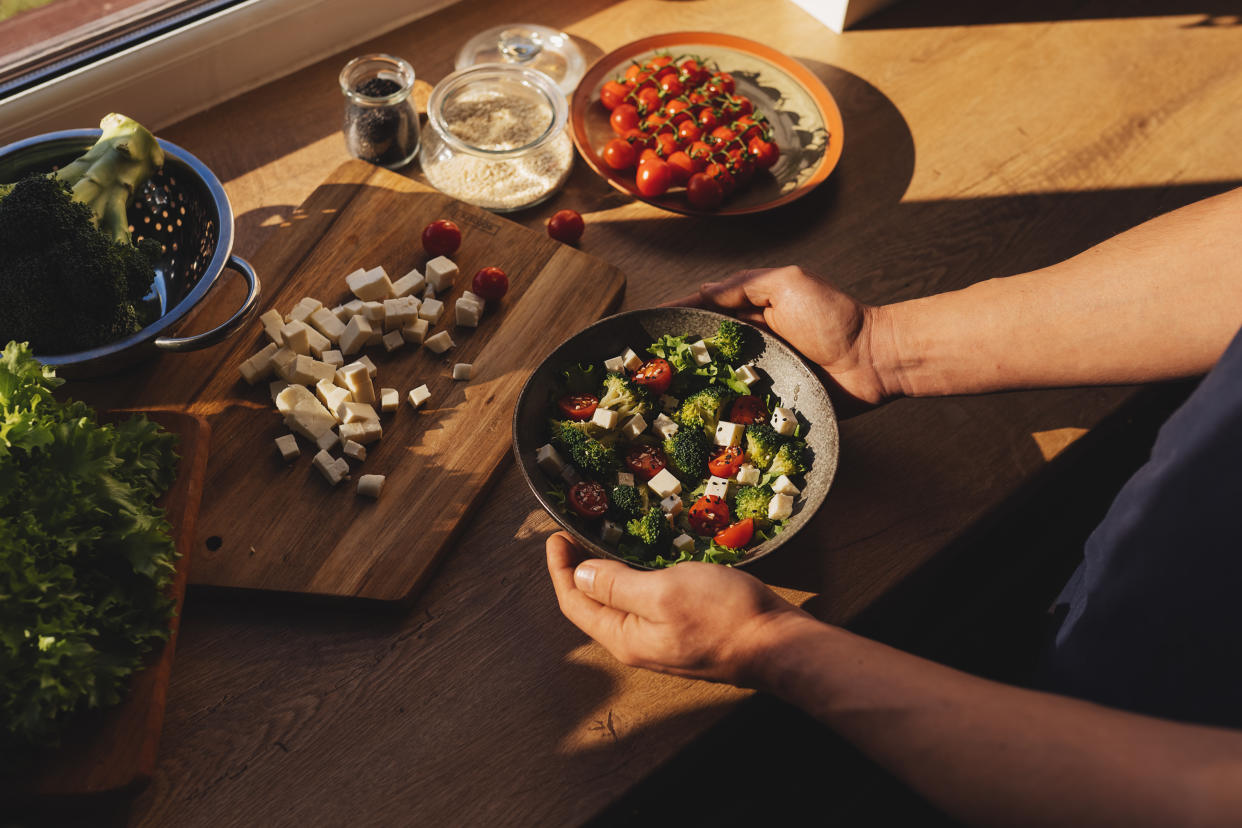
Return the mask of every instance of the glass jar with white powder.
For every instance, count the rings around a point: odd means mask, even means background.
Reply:
[[[567,178],[573,163],[573,145],[565,129],[569,109],[564,95],[552,80],[537,70],[504,64],[481,64],[450,74],[433,89],[427,108],[429,130],[423,136],[419,162],[429,183],[449,196],[497,212],[509,212],[539,204],[559,190]]]

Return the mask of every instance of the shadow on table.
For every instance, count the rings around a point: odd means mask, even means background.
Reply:
[[[1099,0],[1092,2],[1077,0],[1022,0],[1018,2],[995,3],[990,0],[960,0],[956,2],[929,2],[925,0],[906,0],[854,24],[850,30],[867,30],[1000,24],[1166,16],[1200,16],[1201,20],[1189,25],[1202,26],[1233,26],[1239,23],[1239,6],[1230,0],[1204,0],[1190,4],[1176,0]]]

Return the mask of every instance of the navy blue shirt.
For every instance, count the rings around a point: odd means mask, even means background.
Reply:
[[[1185,721],[1242,727],[1242,331],[1184,404],[1161,427],[1149,461],[1128,481],[1085,546],[1084,560],[1058,600],[1065,617],[1057,632],[1041,684],[1047,689],[1134,711]]]

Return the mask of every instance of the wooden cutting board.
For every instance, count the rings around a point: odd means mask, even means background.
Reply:
[[[338,168],[252,261],[266,288],[260,306],[287,313],[301,298],[311,295],[330,307],[350,298],[343,278],[358,267],[384,266],[394,280],[428,260],[420,244],[421,229],[437,218],[450,218],[462,228],[463,243],[453,258],[462,272],[445,301],[447,311],[431,331],[449,330],[457,346],[441,356],[409,344],[389,355],[379,346],[363,351],[379,366],[375,386],[397,388],[402,401],[398,412],[382,416],[384,436],[352,470],[353,479],[332,488],[310,463],[316,449],[299,437],[303,455],[290,465],[279,459],[273,440],[287,431],[273,406],[266,381],[251,388],[242,381],[236,366],[266,343],[258,321],[215,351],[216,363],[190,407],[208,418],[217,437],[209,460],[191,583],[393,601],[410,599],[461,530],[511,454],[511,420],[516,399],[529,373],[561,340],[615,308],[625,287],[624,275],[614,267],[506,219],[455,200],[411,180],[361,162],[350,162]],[[477,269],[498,266],[510,276],[508,295],[489,306],[477,330],[453,326],[451,308]],[[363,473],[387,475],[383,493],[377,501],[356,495],[356,478]],[[417,411],[406,402],[407,391],[425,382],[432,399]],[[475,366],[470,382],[452,381],[452,365],[461,362]],[[162,366],[183,358],[172,354],[161,359]]]

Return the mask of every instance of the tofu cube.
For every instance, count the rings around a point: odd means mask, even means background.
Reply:
[[[619,542],[623,535],[621,527],[617,524],[608,520],[604,520],[601,525],[600,537],[603,542],[611,545],[615,545]]]
[[[617,356],[605,360],[604,363],[605,371],[619,373],[623,372],[625,368],[624,360],[622,356]]]
[[[279,311],[273,308],[262,314],[259,318],[264,328],[265,334],[270,341],[278,345],[284,345],[283,336],[281,332],[285,322]]]
[[[426,337],[430,324],[426,319],[416,318],[405,325],[400,331],[407,342],[417,345],[421,345]]]
[[[621,427],[621,432],[627,439],[632,440],[645,431],[648,425],[646,421],[641,415],[636,413],[626,420]]]
[[[618,472],[617,477],[617,486],[635,486],[635,478],[632,473],[624,472]]]
[[[352,440],[345,440],[342,448],[342,452],[345,457],[360,462],[365,460],[367,453],[365,447],[361,444],[351,439]]]
[[[423,384],[411,390],[408,394],[408,400],[414,408],[418,408],[426,402],[431,396],[427,385]]]
[[[380,388],[380,411],[385,414],[392,413],[398,409],[400,398],[399,392],[394,388]]]
[[[782,475],[772,482],[771,487],[775,493],[787,495],[795,497],[800,493],[800,489],[793,483],[787,475]]]
[[[662,499],[660,503],[660,507],[664,513],[670,520],[676,517],[683,510],[684,505],[681,499],[678,495],[671,495]]]
[[[344,356],[339,350],[333,349],[322,352],[320,359],[326,364],[330,365],[335,369],[344,366]]]
[[[373,405],[377,400],[370,374],[364,365],[355,363],[340,369],[344,374],[345,386],[350,392],[354,401]]]
[[[782,520],[791,516],[793,504],[793,496],[785,494],[774,494],[769,504],[768,513],[769,520]]]
[[[719,421],[716,429],[714,441],[716,445],[723,446],[733,446],[740,445],[745,431],[745,426],[741,424],[724,421]]]
[[[689,553],[693,553],[695,549],[695,543],[693,537],[687,534],[683,533],[672,540],[672,545],[678,552]]]
[[[649,488],[654,492],[662,499],[675,494],[679,494],[682,487],[680,481],[672,472],[665,468],[655,475],[648,483]]]
[[[459,271],[457,265],[445,256],[437,256],[426,263],[425,270],[426,282],[438,293],[450,289]]]
[[[391,292],[395,298],[409,296],[423,289],[426,283],[424,276],[417,268],[414,268],[398,280],[392,283]]]
[[[432,298],[423,300],[418,311],[418,316],[428,321],[429,323],[434,324],[440,319],[443,314],[444,306],[443,302],[437,299]]]
[[[385,475],[370,474],[360,476],[357,487],[357,494],[375,499],[380,496],[385,480]]]
[[[627,348],[621,356],[624,368],[632,372],[635,371],[643,365],[643,360],[631,349]]]
[[[477,328],[481,317],[481,310],[479,306],[472,302],[468,301],[464,297],[458,299],[454,306],[454,323],[456,326]]]
[[[473,366],[469,363],[458,363],[453,366],[452,373],[452,378],[456,381],[467,381],[471,379],[473,371]]]
[[[339,348],[343,355],[348,356],[359,352],[369,341],[374,330],[371,324],[363,315],[359,314],[352,317],[347,325],[344,332],[339,339]]]
[[[761,473],[758,468],[750,464],[743,464],[739,469],[736,475],[737,482],[741,485],[757,485],[761,479]]]
[[[381,301],[392,296],[392,284],[383,267],[378,267],[368,270],[359,269],[346,276],[346,283],[352,293],[359,299],[365,302],[370,301]]]
[[[711,356],[705,343],[701,340],[690,344],[690,351],[696,363],[700,365],[707,365],[712,361]]]
[[[440,354],[455,346],[456,345],[447,331],[442,331],[425,339],[423,345],[435,353]]]
[[[289,322],[282,327],[281,333],[285,346],[296,354],[306,355],[310,353],[310,341],[309,336],[310,328],[303,322],[295,320]]]
[[[384,330],[398,330],[403,327],[411,320],[418,318],[418,313],[421,303],[417,298],[410,296],[385,300],[383,304],[384,312]]]
[[[281,436],[275,439],[275,444],[283,460],[287,462],[294,460],[301,454],[294,434],[290,433]]]
[[[388,353],[390,353],[404,346],[406,340],[400,330],[393,330],[384,334],[382,338],[382,343]]]
[[[779,434],[783,436],[794,436],[797,426],[797,420],[795,412],[790,409],[782,407],[777,407],[772,414],[770,423],[773,429]]]
[[[679,427],[679,424],[663,413],[659,413],[652,425],[652,431],[662,439],[668,439],[675,435]]]
[[[535,456],[536,462],[540,469],[550,477],[558,477],[564,467],[564,462],[554,447],[550,444],[546,444],[538,449]]]
[[[704,496],[714,495],[723,499],[727,498],[729,490],[730,479],[712,475],[709,479],[704,492]]]
[[[617,426],[620,416],[618,412],[612,409],[602,408],[597,408],[591,418],[591,423],[606,430],[611,430]]]
[[[332,342],[338,342],[345,329],[345,325],[328,309],[320,307],[310,315],[309,320],[312,327]]]
[[[735,377],[740,381],[749,387],[760,380],[761,377],[757,370],[751,365],[742,365],[735,372]]]

